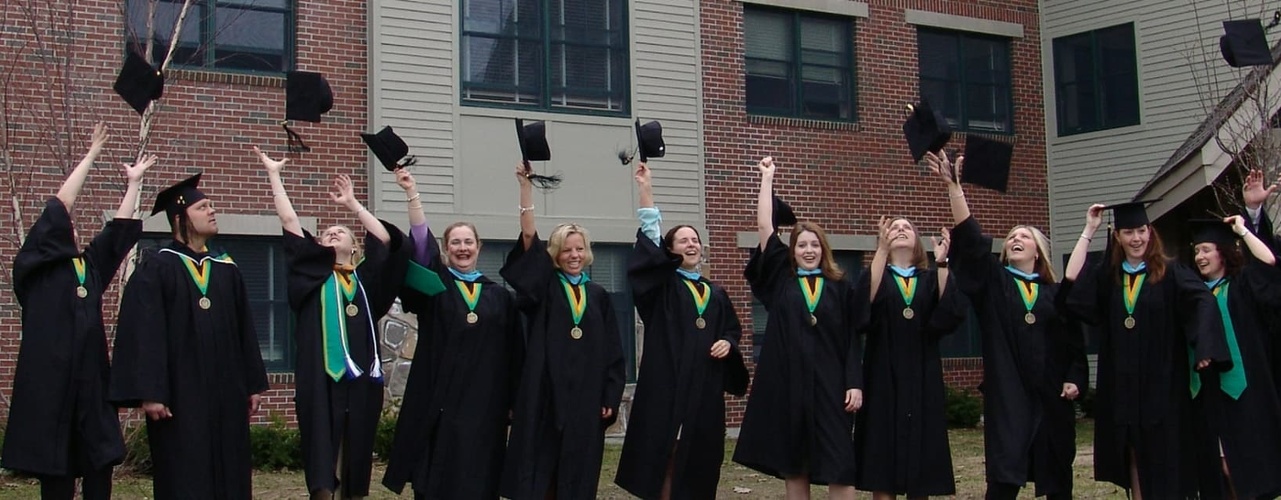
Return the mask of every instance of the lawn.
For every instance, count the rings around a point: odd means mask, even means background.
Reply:
[[[950,436],[957,482],[958,498],[982,498],[984,489],[984,471],[981,430],[973,429],[952,430]],[[783,484],[781,480],[765,476],[731,462],[734,441],[727,441],[726,461],[722,469],[719,498],[783,498]],[[1108,483],[1096,483],[1092,478],[1092,455],[1089,442],[1093,431],[1091,421],[1082,421],[1078,426],[1078,452],[1074,498],[1125,498],[1123,491]],[[302,472],[257,473],[254,479],[255,497],[266,499],[306,499],[307,495]],[[627,494],[611,483],[617,464],[620,445],[608,445],[606,452],[598,498],[629,498]],[[117,478],[113,498],[122,499],[151,499],[150,478],[124,475]],[[39,486],[32,480],[3,475],[0,479],[0,499],[26,499],[39,497]],[[409,491],[398,498],[377,484],[371,493],[370,499],[413,498]],[[814,498],[826,498],[825,488],[814,487]],[[382,475],[382,467],[377,467],[374,473],[374,483],[378,482]],[[1030,489],[1024,491],[1020,498],[1033,498]],[[736,488],[751,490],[744,493],[735,493]],[[868,494],[860,493],[860,498],[871,498]]]

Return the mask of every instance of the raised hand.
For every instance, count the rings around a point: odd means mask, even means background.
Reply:
[[[397,185],[403,190],[407,192],[411,190],[416,190],[416,181],[407,168],[398,168],[395,172]]]
[[[515,175],[521,188],[527,186],[532,187],[532,184],[528,176],[529,172],[524,162],[517,162],[515,170]]]
[[[953,164],[945,151],[941,151],[937,154],[931,152],[927,152],[925,158],[927,162],[929,170],[949,185],[959,184],[959,179],[963,168],[964,156],[959,156]]]
[[[354,186],[349,176],[345,174],[336,175],[333,185],[336,191],[331,194],[331,199],[336,203],[342,206],[355,210],[359,209],[359,204],[354,195]]]
[[[157,162],[158,156],[154,154],[145,155],[137,162],[133,164],[123,164],[128,182],[133,183],[137,183],[141,181],[144,173]]]
[[[941,228],[939,237],[931,236],[931,241],[933,245],[934,253],[936,261],[945,261],[947,257],[949,246],[950,248],[950,231],[946,228]]]
[[[1244,236],[1248,231],[1248,230],[1243,217],[1239,215],[1234,215],[1223,219],[1223,222],[1230,225],[1234,233],[1239,236]]]
[[[111,136],[110,135],[109,130],[105,122],[96,122],[91,138],[91,149],[100,150],[109,142]]]
[[[278,174],[282,169],[284,165],[288,162],[288,157],[280,160],[272,160],[267,154],[263,152],[256,146],[254,146],[253,151],[259,158],[268,172],[269,173],[274,173]]]
[[[634,171],[634,178],[638,186],[647,186],[651,185],[651,172],[646,162],[638,162]]]
[[[890,241],[889,232],[892,221],[893,220],[886,216],[882,216],[879,223],[878,240],[878,246],[879,248],[888,250]]]
[[[1243,200],[1247,207],[1251,209],[1258,209],[1267,199],[1272,194],[1277,191],[1280,186],[1276,182],[1265,188],[1264,185],[1264,174],[1261,170],[1255,169],[1250,171],[1246,178],[1243,188]]]
[[[1093,204],[1087,209],[1086,220],[1086,227],[1092,231],[1096,230],[1102,225],[1102,213],[1104,209],[1104,205],[1100,204]]]
[[[763,178],[772,178],[775,172],[776,167],[773,158],[766,156],[758,164],[758,168]]]

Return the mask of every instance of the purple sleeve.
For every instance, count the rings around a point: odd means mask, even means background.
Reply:
[[[434,245],[429,245],[429,241],[433,239],[431,233],[429,225],[425,223],[411,225],[411,229],[410,234],[414,244],[414,253],[412,257],[415,262],[425,267],[430,267],[433,255]]]

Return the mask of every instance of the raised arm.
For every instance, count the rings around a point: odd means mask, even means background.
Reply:
[[[523,162],[517,164],[515,173],[519,184],[519,200],[521,240],[524,249],[528,250],[532,244],[536,229],[534,210],[532,184],[528,176],[528,168]]]
[[[423,210],[420,195],[417,191],[416,182],[414,178],[407,168],[398,168],[395,172],[397,185],[402,189],[405,195],[407,203],[407,215],[411,226],[419,226],[427,224],[427,220]]]
[[[931,236],[931,241],[934,247],[935,261],[941,264],[937,267],[938,295],[941,298],[947,287],[949,272],[946,262],[950,243],[950,231],[946,228],[941,228],[941,232],[939,237]]]
[[[638,162],[634,175],[638,189],[639,201],[639,208],[651,208],[655,207],[653,194],[651,170],[647,167],[647,162]]]
[[[124,164],[127,183],[127,188],[115,215],[115,219],[137,219],[140,214],[136,213],[134,209],[141,190],[143,176],[146,170],[153,166],[157,160],[157,156],[153,154],[144,156],[141,160],[134,164]]]
[[[90,147],[85,156],[69,175],[60,188],[56,197],[62,202],[68,212],[72,210],[76,199],[81,191],[89,172],[95,161],[110,138],[106,125],[102,122],[98,122],[94,128]],[[132,217],[131,213],[126,218]]]
[[[1090,243],[1102,221],[1102,213],[1104,205],[1094,203],[1087,211],[1085,226],[1082,233],[1078,238],[1071,254],[1065,270],[1064,279],[1072,281],[1076,280],[1084,266]]]
[[[298,216],[288,196],[281,177],[281,172],[288,159],[274,160],[255,146],[253,150],[263,165],[267,173],[271,187],[274,205],[283,229],[289,233],[302,237],[303,231]]]
[[[773,191],[772,184],[775,171],[775,167],[772,157],[765,157],[758,164],[758,168],[761,174],[761,178],[757,204],[757,217],[759,240],[759,249],[763,252],[775,230],[773,223]]]
[[[1224,219],[1224,222],[1230,224],[1234,233],[1243,239],[1252,255],[1262,263],[1272,266],[1276,264],[1276,258],[1269,247],[1257,236],[1247,228],[1243,217],[1236,215]]]
[[[932,152],[927,152],[926,158],[930,171],[940,178],[946,186],[955,225],[962,223],[970,217],[971,213],[961,185],[959,179],[963,168],[964,156],[958,157],[954,165],[949,159],[945,151],[937,155]]]
[[[1249,172],[1243,186],[1243,200],[1250,218],[1248,223],[1250,230],[1258,231],[1263,206],[1269,196],[1280,188],[1277,182],[1265,187],[1264,183],[1264,172],[1256,169]]]
[[[869,303],[874,303],[880,286],[883,279],[884,273],[888,258],[888,247],[889,243],[888,232],[892,220],[882,215],[879,226],[877,248],[869,269]]]
[[[383,224],[354,197],[354,187],[350,177],[345,174],[341,174],[335,178],[334,183],[335,192],[330,194],[334,202],[351,210],[356,214],[367,233],[375,237],[384,244],[389,243],[391,238]]]

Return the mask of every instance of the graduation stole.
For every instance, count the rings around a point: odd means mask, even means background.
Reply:
[[[581,338],[583,334],[580,324],[587,306],[587,292],[585,288],[586,283],[590,280],[586,273],[580,274],[580,279],[578,284],[572,284],[569,280],[563,273],[559,273],[560,280],[562,284],[568,300],[573,320],[574,326],[571,330],[571,337],[577,340]]]
[[[1126,329],[1133,329],[1136,323],[1133,316],[1137,303],[1137,298],[1140,293],[1146,278],[1146,273],[1141,273],[1135,274],[1125,273],[1123,277],[1123,296],[1125,308],[1127,312],[1127,316],[1123,323]]]
[[[210,309],[212,304],[206,294],[211,277],[211,260],[226,264],[235,265],[234,261],[225,252],[217,257],[207,256],[197,259],[169,248],[163,248],[160,252],[169,252],[180,257],[188,273],[201,294],[198,304],[201,309],[206,310]],[[202,253],[207,251],[207,248],[202,248]]]
[[[77,296],[80,298],[85,298],[88,294],[86,287],[84,286],[86,281],[86,265],[83,257],[76,257],[72,259],[73,268],[78,281],[78,285],[76,289]]]
[[[810,285],[809,276],[802,276],[797,278],[802,292],[805,299],[808,310],[810,314],[809,319],[811,326],[816,325],[817,319],[815,313],[818,303],[820,302],[824,287],[824,277],[820,275],[812,276],[814,279],[813,286]]]
[[[362,373],[350,355],[348,340],[346,316],[354,317],[359,313],[359,309],[354,302],[359,284],[359,279],[354,270],[347,272],[335,270],[321,288],[322,344],[326,372],[336,383],[350,373],[354,379]]]
[[[461,280],[455,280],[456,285],[460,292],[470,312],[466,316],[467,323],[472,324],[477,323],[479,318],[475,311],[477,305],[481,294],[482,287],[482,283],[477,282],[471,283],[472,287],[469,291],[468,286],[468,282]]]
[[[1233,367],[1228,371],[1220,374],[1220,387],[1222,391],[1234,400],[1238,399],[1247,386],[1242,360],[1233,324],[1228,308],[1228,291],[1230,283],[1225,279],[1220,279],[1212,285],[1212,291],[1215,297],[1222,318]],[[1189,361],[1192,368],[1190,379],[1190,389],[1193,399],[1197,396],[1201,388],[1200,374],[1194,369],[1196,364],[1195,353],[1189,346]]]
[[[914,318],[915,314],[911,306],[914,298],[917,283],[919,282],[919,279],[912,279],[916,276],[903,277],[895,273],[893,277],[895,283],[906,306],[902,312],[904,318],[910,320]]]
[[[1034,306],[1039,296],[1039,285],[1036,281],[1025,280],[1015,277],[1014,280],[1019,291],[1026,309],[1025,322],[1030,325],[1035,323],[1036,319],[1033,312]]]

